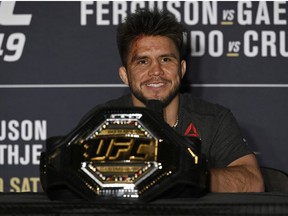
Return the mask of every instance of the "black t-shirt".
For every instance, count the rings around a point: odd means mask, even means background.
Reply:
[[[205,155],[208,160],[208,168],[216,168],[225,167],[235,160],[245,155],[253,153],[252,152],[244,141],[237,122],[230,110],[220,105],[210,103],[194,97],[190,94],[184,93],[186,94],[180,94],[179,121],[175,130],[182,135],[187,136],[194,136],[201,139],[201,152]],[[125,95],[117,99],[111,100],[104,104],[99,105],[89,112],[86,116],[90,116],[96,110],[103,107],[129,107],[133,106],[132,100],[130,95]]]
[[[202,151],[206,156],[208,160],[208,167],[225,167],[235,160],[245,155],[253,153],[252,152],[244,141],[239,128],[238,124],[231,111],[222,106],[204,101],[194,97],[190,94],[182,94],[180,97],[180,102],[179,123],[176,129],[180,134],[187,136],[197,136],[201,139]]]

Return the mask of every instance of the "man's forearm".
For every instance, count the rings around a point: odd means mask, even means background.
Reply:
[[[263,181],[261,175],[257,169],[254,173],[253,168],[248,168],[245,166],[233,166],[229,167],[216,169],[211,169],[210,172],[210,188],[211,192],[263,192],[264,190],[264,186]]]

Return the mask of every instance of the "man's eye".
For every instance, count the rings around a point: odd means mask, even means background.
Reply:
[[[147,61],[143,59],[144,60],[140,60],[139,59],[138,64],[142,65],[140,64],[146,64],[147,62]]]
[[[162,62],[169,62],[170,60],[170,58],[164,58],[163,57]]]

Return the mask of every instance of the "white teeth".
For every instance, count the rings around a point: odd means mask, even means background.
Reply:
[[[160,87],[164,85],[163,83],[156,83],[158,84],[151,83],[153,84],[147,84],[148,87],[156,87],[154,88],[159,87]]]

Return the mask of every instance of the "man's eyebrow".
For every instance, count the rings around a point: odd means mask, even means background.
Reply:
[[[132,63],[136,61],[149,58],[149,57],[145,55],[141,55],[135,54],[137,55],[132,56],[131,60],[131,64]],[[177,55],[173,53],[165,53],[167,54],[163,54],[158,57],[164,58],[162,57],[171,57],[177,59],[178,59]]]
[[[135,55],[131,58],[131,62],[134,62],[138,60],[145,59],[148,57],[144,55],[143,56],[139,55]]]
[[[167,53],[169,54],[164,54],[159,57],[169,57],[176,58],[177,60],[177,55],[176,55],[173,53]]]

